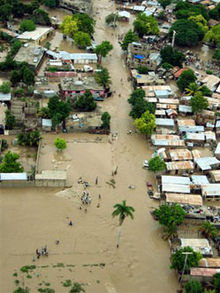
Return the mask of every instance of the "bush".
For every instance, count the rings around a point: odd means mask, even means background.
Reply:
[[[11,112],[10,110],[6,110],[5,113],[5,117],[6,129],[11,130],[13,129],[16,123],[16,121],[15,117]]]
[[[9,82],[3,82],[1,86],[0,87],[0,92],[4,94],[10,93],[11,89],[11,83]]]
[[[85,94],[82,95],[78,97],[78,98],[74,104],[74,108],[79,110],[82,111],[92,111],[96,109],[97,105],[90,91],[88,90],[86,90]]]
[[[66,147],[66,140],[61,138],[57,137],[54,142],[54,144],[58,150],[64,150]]]
[[[165,170],[166,166],[165,162],[158,156],[155,157],[149,160],[149,170],[155,172],[157,172]]]
[[[163,68],[168,71],[169,70],[173,68],[173,65],[170,64],[166,62],[162,64],[162,68]]]
[[[41,140],[41,135],[39,131],[33,131],[31,132],[22,132],[17,135],[18,143],[19,145],[26,146],[31,146],[35,147],[39,145],[39,141]]]
[[[24,169],[21,164],[21,163],[16,161],[19,159],[19,155],[17,153],[13,153],[9,151],[5,154],[5,155],[2,160],[2,163],[0,165],[0,173],[20,173],[24,171]]]
[[[214,53],[212,58],[216,60],[220,61],[220,49],[216,49],[215,53]]]
[[[137,69],[138,73],[141,74],[147,74],[149,70],[147,66],[139,66]]]
[[[21,32],[28,31],[34,31],[36,27],[34,22],[32,20],[24,19],[20,24],[19,29]]]
[[[177,66],[182,67],[182,63],[185,59],[185,57],[183,53],[182,52],[175,49],[171,46],[167,46],[163,48],[162,48],[160,52],[160,55],[162,59],[162,63],[168,63],[174,66]]]
[[[214,73],[212,71],[208,69],[207,71],[206,69],[206,73],[210,75]]]
[[[101,127],[105,129],[110,129],[110,123],[111,117],[109,113],[108,112],[104,112],[101,117],[102,123]]]
[[[191,280],[193,281],[188,281],[185,285],[184,287],[185,291],[185,293],[201,293],[203,292],[201,283],[195,280]]]

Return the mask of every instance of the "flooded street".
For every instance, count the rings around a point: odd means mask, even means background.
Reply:
[[[12,273],[17,272],[23,265],[32,264],[32,258],[37,248],[47,245],[49,253],[49,258],[41,258],[34,263],[37,267],[32,275],[32,279],[23,278],[23,283],[35,293],[39,287],[39,283],[43,281],[50,282],[52,288],[60,293],[69,291],[60,284],[68,279],[85,284],[85,290],[89,293],[174,293],[179,288],[174,272],[170,270],[169,253],[168,243],[161,239],[161,231],[157,222],[151,216],[149,211],[158,204],[147,197],[146,181],[154,182],[154,175],[143,169],[142,164],[144,159],[149,159],[153,152],[145,137],[135,133],[127,135],[128,129],[134,130],[133,122],[129,115],[130,107],[127,100],[132,90],[131,84],[127,82],[128,74],[118,42],[118,35],[128,31],[128,24],[121,25],[114,31],[104,25],[105,16],[115,10],[115,4],[108,0],[94,0],[94,9],[96,21],[95,39],[97,43],[107,39],[115,46],[109,57],[103,59],[103,66],[109,69],[112,80],[112,89],[116,94],[101,104],[102,110],[111,113],[111,131],[115,136],[96,138],[99,136],[84,134],[62,134],[58,135],[67,139],[67,149],[61,154],[56,151],[53,145],[55,135],[51,134],[44,136],[40,159],[40,168],[66,169],[68,173],[68,182],[72,187],[66,190],[37,188],[17,189],[0,189],[1,219],[1,238],[0,247],[2,254],[0,268],[2,273],[1,292],[11,293],[14,287]],[[123,225],[120,248],[116,248],[116,244],[118,228],[118,219],[113,219],[111,215],[114,204],[122,202],[127,199],[127,204],[135,207],[134,220],[126,219]],[[82,191],[82,186],[76,183],[80,175],[92,185],[88,189],[92,198],[92,202],[85,212],[85,206],[80,209],[81,203],[76,193]],[[118,173],[114,178],[115,182],[114,187],[107,183],[112,179],[111,173],[118,166]],[[68,226],[69,219],[73,220],[73,227]],[[135,185],[134,191],[127,187],[131,184]],[[54,244],[57,239],[61,241],[59,245]],[[98,175],[98,185],[94,183]],[[61,262],[63,266],[54,266]]]

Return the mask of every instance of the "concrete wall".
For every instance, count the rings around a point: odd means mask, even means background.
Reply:
[[[30,181],[4,181],[0,182],[0,188],[8,187],[9,188],[17,188],[34,187],[52,187],[57,188],[55,187],[60,187],[62,188],[67,186],[66,181],[67,180],[34,180]]]

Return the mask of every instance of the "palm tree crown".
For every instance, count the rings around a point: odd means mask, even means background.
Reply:
[[[118,216],[119,216],[119,223],[121,226],[125,218],[129,216],[130,216],[132,220],[134,217],[133,213],[135,210],[132,206],[128,206],[127,207],[126,202],[125,200],[121,203],[123,204],[116,204],[114,205],[114,209],[115,209],[112,214],[113,217]]]
[[[200,230],[206,237],[210,238],[214,237],[218,235],[218,231],[216,227],[211,223],[207,221],[203,223],[202,224],[200,228]]]

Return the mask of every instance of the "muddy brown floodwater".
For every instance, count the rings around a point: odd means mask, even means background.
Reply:
[[[142,169],[142,163],[145,158],[149,159],[153,151],[144,137],[136,133],[127,136],[128,129],[134,130],[133,122],[129,117],[130,108],[127,99],[132,90],[131,85],[127,81],[128,73],[123,61],[123,56],[118,41],[118,35],[128,30],[128,25],[123,25],[114,31],[104,25],[105,16],[115,10],[115,5],[112,1],[104,0],[94,0],[94,9],[96,21],[96,30],[95,37],[96,41],[108,40],[115,46],[110,56],[103,60],[103,66],[108,68],[112,77],[112,88],[117,94],[101,104],[103,110],[109,110],[112,118],[111,125],[115,138],[84,134],[62,134],[67,140],[67,148],[62,154],[58,154],[53,146],[54,134],[45,135],[40,160],[40,168],[60,168],[68,170],[68,182],[72,187],[64,190],[31,188],[23,189],[0,189],[1,214],[0,219],[0,250],[1,292],[5,293],[12,292],[15,287],[12,279],[19,279],[22,285],[28,286],[35,293],[43,281],[50,282],[50,287],[61,293],[69,291],[60,283],[68,279],[85,284],[86,293],[173,293],[179,288],[174,272],[169,269],[169,248],[167,243],[161,239],[161,232],[158,223],[154,221],[150,214],[151,209],[159,204],[148,198],[146,190],[146,181],[154,182],[154,176],[147,171]],[[118,220],[111,217],[114,204],[122,202],[127,199],[127,203],[135,208],[134,220],[126,219],[123,225],[120,248],[116,248],[118,225]],[[42,257],[34,262],[37,268],[31,273],[31,280],[19,272],[19,268],[24,265],[31,264],[36,248],[40,248],[46,244],[50,253],[48,258]],[[81,204],[79,198],[83,187],[76,182],[80,175],[92,185],[88,189],[92,198],[92,203],[87,208],[87,213],[84,206],[80,209]],[[112,171],[118,165],[118,174],[114,177],[115,183],[115,188],[106,183],[110,181]],[[75,223],[72,227],[67,225],[70,219]],[[127,188],[131,184],[135,185],[134,191]],[[60,239],[60,245],[55,244],[56,239]],[[16,270],[18,277],[11,276]],[[98,186],[94,183],[98,175]],[[57,262],[63,264],[56,267]]]

